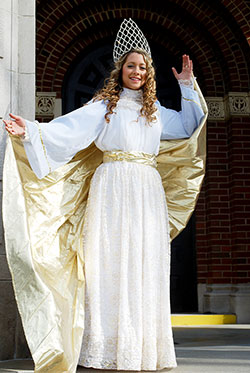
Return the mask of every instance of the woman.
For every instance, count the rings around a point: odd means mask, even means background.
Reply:
[[[23,138],[23,144],[30,164],[38,179],[44,178],[72,160],[78,152],[87,147],[94,141],[96,146],[104,153],[103,163],[97,168],[91,181],[86,211],[84,216],[83,239],[82,243],[85,281],[85,301],[84,331],[78,365],[100,369],[137,370],[153,370],[176,367],[176,362],[171,328],[169,286],[170,264],[170,246],[168,213],[161,178],[155,167],[161,140],[189,138],[205,117],[197,93],[193,88],[192,75],[192,62],[187,55],[183,56],[183,66],[180,75],[173,67],[173,72],[180,85],[182,93],[182,110],[178,112],[162,107],[156,98],[155,75],[149,48],[129,48],[115,62],[115,67],[105,85],[90,102],[81,108],[56,119],[48,124],[40,124],[27,121],[17,115],[9,114],[13,120],[4,121],[7,131],[12,135],[17,135]],[[36,372],[45,368],[54,372],[75,371],[75,364],[70,366],[66,363],[59,368],[58,359],[51,364],[48,357],[42,369],[36,365]],[[49,355],[49,347],[43,355]],[[60,301],[55,297],[57,306]]]

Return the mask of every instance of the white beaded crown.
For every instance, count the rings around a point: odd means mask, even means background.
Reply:
[[[113,59],[116,63],[122,56],[130,51],[130,50],[135,49],[141,50],[147,53],[151,58],[151,53],[149,45],[145,37],[142,32],[134,21],[130,17],[128,20],[124,19],[119,28],[114,45],[113,54]]]

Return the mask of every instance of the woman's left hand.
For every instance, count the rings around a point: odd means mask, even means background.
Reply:
[[[183,55],[182,58],[182,70],[180,74],[179,75],[174,67],[171,68],[176,79],[179,80],[190,80],[192,76],[193,66],[193,64],[188,55]]]

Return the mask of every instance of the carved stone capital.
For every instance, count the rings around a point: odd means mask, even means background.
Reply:
[[[230,113],[235,116],[238,115],[242,116],[246,116],[250,115],[250,93],[244,92],[236,93],[238,92],[229,92],[228,96],[229,100]]]
[[[228,106],[227,99],[226,97],[206,97],[206,100],[208,108],[208,120],[217,121],[224,121],[228,119],[230,114],[229,115],[229,110]]]
[[[56,94],[55,92],[37,92],[36,95],[36,116],[43,117],[50,117],[54,116],[54,110],[55,106]]]

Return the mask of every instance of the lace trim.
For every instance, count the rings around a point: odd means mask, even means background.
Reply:
[[[101,338],[90,336],[92,335],[85,335],[80,358],[78,362],[78,365],[90,368],[101,369],[106,369],[117,370],[118,367],[116,354],[118,342],[116,338],[107,338],[104,342]],[[159,370],[168,368],[171,369],[177,366],[175,358],[169,358],[167,352],[165,352],[165,358],[163,355],[159,356],[160,360],[158,363],[153,359],[148,356],[143,359],[140,356],[140,349],[135,349],[131,352],[129,348],[123,351],[122,356],[119,360],[119,370],[130,370],[134,371],[149,370]],[[172,342],[172,338],[167,338],[170,346]],[[161,341],[158,341],[158,345],[161,346]]]
[[[25,142],[30,142],[30,138],[29,131],[27,125],[25,125],[25,131],[24,135],[21,136],[22,141]]]
[[[98,357],[91,357],[78,363],[78,365],[88,368],[100,369],[117,370],[117,365],[115,361],[113,360],[101,360],[103,359],[98,360]],[[156,368],[154,367],[147,369],[143,369],[144,372],[145,371],[151,371],[160,370],[164,369],[164,371],[169,371],[177,367],[177,364],[173,365],[174,366],[164,365]],[[135,369],[133,365],[129,366],[131,367],[126,367],[126,370],[133,371],[141,371],[142,369],[141,368]]]
[[[181,86],[185,86],[189,88],[194,89],[194,80],[197,78],[193,77],[192,76],[190,80],[181,80],[183,79],[178,80],[179,85]],[[200,107],[202,107],[200,103],[194,100],[186,98],[182,96],[183,99],[187,101],[193,102],[194,103]]]
[[[188,80],[183,79],[179,79],[178,82],[180,86],[184,86],[189,88],[194,89],[194,79],[192,76],[190,80],[186,79]]]
[[[115,360],[113,359],[104,359],[100,356],[89,356],[88,358],[82,359],[78,362],[78,365],[88,368],[100,369],[117,370],[117,364]],[[172,365],[166,364],[168,363],[155,367],[154,363],[151,367],[149,367],[142,369],[142,367],[141,366],[136,369],[134,365],[134,361],[131,365],[127,360],[126,370],[131,371],[142,371],[140,370],[147,371],[161,370],[163,369],[167,371],[169,371],[177,367],[177,364],[170,364]]]
[[[116,107],[119,108],[124,108],[132,110],[135,110],[139,112],[141,108],[141,104],[139,104],[135,102],[132,100],[131,100],[124,98],[125,99],[120,99],[118,102]]]
[[[119,102],[122,101],[126,101],[130,103],[136,103],[136,104],[141,106],[143,102],[143,94],[142,90],[136,90],[125,88],[124,87],[120,95],[120,99]]]

